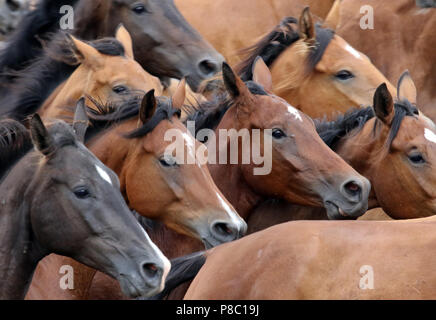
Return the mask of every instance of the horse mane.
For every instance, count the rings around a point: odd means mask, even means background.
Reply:
[[[125,102],[106,104],[104,105],[95,100],[91,99],[92,103],[96,106],[96,109],[90,108],[87,109],[91,125],[86,134],[86,141],[87,141],[109,129],[114,125],[139,117],[139,112],[141,105],[142,97],[137,96]],[[154,114],[145,124],[134,130],[123,135],[126,139],[132,139],[142,137],[153,131],[162,120],[171,120],[174,115],[180,118],[182,110],[173,108],[172,104],[172,100],[166,97],[158,97],[157,99],[158,105]]]
[[[8,70],[20,70],[36,58],[42,53],[42,48],[39,39],[47,39],[50,34],[58,30],[59,26],[59,21],[61,17],[60,7],[64,5],[74,6],[79,0],[65,0],[61,2],[57,0],[40,0],[36,8],[24,16],[18,27],[8,40],[8,44],[4,49],[0,50],[0,73],[4,73]],[[8,78],[7,75],[2,77]]]
[[[32,148],[33,144],[32,144],[29,132],[24,125],[19,122],[12,119],[4,119],[0,121],[0,181],[2,179],[12,166],[28,152]]]
[[[3,96],[0,101],[0,115],[7,117],[22,120],[37,110],[59,84],[70,76],[74,72],[78,65],[77,55],[74,45],[66,33],[58,33],[47,45],[42,56],[38,58],[29,66],[19,71],[15,71],[11,73],[15,79],[8,89],[8,93]],[[114,38],[104,38],[95,41],[87,42],[101,53],[106,55],[119,56],[124,56],[124,49],[120,42]]]
[[[252,70],[254,62],[259,55],[261,57],[269,68],[285,50],[302,38],[301,37],[298,31],[293,27],[299,22],[295,17],[285,17],[274,29],[255,44],[241,51],[241,55],[245,55],[245,59],[236,67],[237,72],[244,81],[252,80]],[[327,47],[334,35],[334,30],[323,28],[318,24],[315,25],[316,33],[316,42],[314,46],[309,48],[309,49],[306,61],[307,65],[307,70],[310,71],[316,66],[321,59]]]
[[[203,129],[210,129],[214,130],[218,125],[228,110],[233,106],[235,102],[226,91],[221,93],[214,95],[212,99],[202,102],[196,106],[190,105],[185,106],[184,110],[187,115],[185,119],[185,124],[189,121],[195,121],[195,126],[196,134]],[[269,95],[262,86],[252,81],[249,81],[245,83],[250,92],[255,95]]]
[[[334,121],[328,121],[317,119],[314,120],[317,131],[323,141],[333,150],[335,150],[340,140],[344,138],[347,138],[359,132],[369,120],[376,117],[372,106],[360,109],[352,109],[342,115],[339,115]],[[419,110],[408,101],[405,100],[394,103],[395,114],[391,126],[387,144],[389,150],[393,141],[397,135],[402,122],[406,116],[416,116]],[[377,119],[374,124],[373,132],[375,133],[377,127],[381,121]]]

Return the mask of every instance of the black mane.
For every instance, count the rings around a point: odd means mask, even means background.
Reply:
[[[32,144],[29,132],[22,124],[17,121],[10,119],[5,119],[0,121],[0,182],[2,179],[12,166],[32,148],[33,144]]]
[[[332,150],[336,149],[338,143],[341,139],[349,137],[354,134],[359,132],[369,120],[375,117],[374,109],[371,107],[360,109],[352,109],[346,113],[339,116],[333,121],[315,120],[316,129],[322,139]],[[414,116],[418,115],[418,109],[406,101],[402,101],[394,103],[395,113],[387,142],[387,147],[390,148],[394,139],[397,135],[403,120],[406,116]],[[373,132],[376,133],[376,129],[380,122],[378,119],[374,124]]]
[[[298,23],[298,19],[291,17],[285,17],[277,27],[258,42],[252,46],[243,51],[247,58],[237,66],[238,73],[244,81],[252,80],[252,68],[255,61],[258,56],[262,57],[266,64],[269,68],[279,56],[288,48],[293,44],[300,39],[300,35],[298,31],[294,29],[294,25]],[[316,46],[310,50],[307,60],[307,67],[309,71],[315,67],[321,59],[327,47],[334,35],[334,30],[323,28],[320,25],[316,24]]]
[[[93,102],[98,109],[94,109],[88,108],[88,112],[90,119],[91,125],[86,134],[86,141],[88,141],[114,125],[135,118],[139,117],[139,112],[141,105],[142,97],[137,97],[118,105],[101,105],[94,100]],[[138,128],[123,135],[128,139],[132,139],[142,137],[153,131],[160,122],[164,120],[170,120],[175,115],[180,117],[181,113],[180,109],[173,108],[171,99],[164,97],[157,97],[158,105],[154,114],[149,121]]]
[[[0,114],[4,117],[17,119],[21,121],[31,114],[37,111],[42,104],[49,96],[56,87],[70,76],[75,70],[78,64],[72,43],[65,33],[60,33],[52,40],[44,50],[44,54],[28,67],[22,70],[13,73],[14,82],[6,88],[3,88],[2,96],[0,99]],[[124,56],[124,48],[115,38],[105,38],[87,43],[97,49],[100,53],[115,56]]]
[[[194,120],[195,124],[196,135],[201,129],[210,129],[214,130],[218,125],[225,114],[235,103],[227,93],[220,93],[215,95],[214,95],[212,100],[203,102],[196,106],[185,106],[185,111],[187,115],[185,122]],[[249,81],[245,83],[252,94],[257,95],[269,95],[262,86],[252,81]]]
[[[62,16],[60,12],[60,7],[64,5],[74,6],[79,0],[66,0],[62,1],[54,0],[40,0],[36,9],[24,16],[17,29],[8,40],[7,46],[0,51],[0,75],[9,70],[19,70],[23,68],[36,58],[41,55],[42,49],[40,39],[47,40],[51,34],[59,29],[59,21]],[[0,78],[2,81],[9,78],[4,76]]]

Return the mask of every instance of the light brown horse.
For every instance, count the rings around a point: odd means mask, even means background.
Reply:
[[[392,95],[396,96],[396,90],[366,56],[353,48],[342,38],[337,35],[331,30],[314,24],[308,7],[302,13],[298,21],[292,17],[286,18],[272,31],[257,43],[246,50],[246,58],[237,68],[238,72],[244,80],[250,80],[252,66],[257,56],[261,56],[271,69],[273,81],[273,92],[284,99],[303,112],[314,118],[322,117],[326,115],[331,118],[338,113],[343,113],[351,107],[358,107],[371,105],[374,91],[381,83],[386,83]]]
[[[381,207],[392,219],[408,219],[426,217],[436,214],[436,195],[434,191],[436,184],[436,177],[433,173],[436,154],[436,144],[432,133],[436,128],[433,122],[417,109],[416,98],[416,89],[409,73],[405,72],[401,77],[398,83],[398,96],[395,103],[384,85],[378,88],[374,97],[373,108],[359,109],[353,110],[331,122],[316,121],[317,130],[323,140],[349,164],[361,174],[370,180],[372,188],[369,198],[369,209]],[[292,220],[311,219],[315,214],[320,219],[328,218],[323,211],[300,207],[283,203],[275,203],[271,201],[256,209],[248,223],[250,232],[257,231],[276,224]]]
[[[220,246],[206,253],[206,262],[192,283],[184,299],[229,299],[233,300],[256,299],[405,299],[434,299],[436,295],[436,275],[434,271],[436,263],[436,257],[433,253],[436,243],[436,217],[399,221],[300,221],[281,224],[245,237],[241,240]],[[204,260],[204,257],[197,255],[194,260]]]
[[[418,102],[422,111],[434,121],[436,120],[436,111],[434,107],[436,100],[436,80],[434,76],[436,72],[436,38],[433,33],[436,28],[436,9],[423,9],[416,6],[415,0],[405,0],[391,1],[388,5],[382,1],[347,0],[340,3],[335,21],[337,34],[347,40],[352,46],[368,55],[374,65],[381,70],[390,81],[395,81],[405,69],[410,70],[419,91]],[[372,7],[374,29],[360,29],[360,20],[365,19],[364,14],[360,13],[360,8],[365,5]]]
[[[176,0],[175,2],[178,8],[188,21],[197,30],[224,56],[230,65],[236,65],[240,60],[239,51],[252,45],[255,41],[273,28],[286,16],[298,16],[305,6],[310,6],[311,10],[317,17],[317,21],[322,21],[327,15],[334,1],[334,0],[243,0],[236,1],[230,0],[217,0],[213,1],[193,0]]]
[[[121,24],[116,33],[116,39],[120,45],[114,41],[109,45],[102,42],[97,42],[97,48],[85,42],[71,36],[71,42],[72,60],[79,65],[66,81],[59,85],[43,104],[41,108],[42,116],[50,118],[59,118],[65,115],[65,110],[60,107],[70,105],[84,95],[87,105],[93,105],[89,99],[94,99],[103,104],[127,101],[136,96],[140,96],[152,89],[160,96],[163,90],[159,79],[149,74],[134,60],[132,42],[130,35],[126,29]],[[113,52],[108,48],[113,47]]]
[[[370,186],[367,180],[359,175],[336,154],[323,143],[316,131],[312,120],[305,114],[297,110],[285,101],[271,93],[272,84],[271,75],[262,59],[257,59],[254,69],[254,81],[244,83],[226,63],[223,67],[223,80],[228,93],[217,97],[213,101],[200,105],[196,111],[187,118],[195,122],[197,134],[206,128],[216,133],[207,144],[209,149],[215,144],[219,153],[232,148],[230,135],[226,140],[221,140],[222,134],[228,134],[228,130],[234,129],[240,133],[247,132],[251,138],[251,129],[259,129],[263,132],[270,130],[271,152],[264,151],[265,158],[270,157],[272,170],[268,173],[256,175],[252,169],[262,167],[249,155],[250,161],[244,163],[240,161],[232,165],[231,154],[227,153],[226,164],[216,161],[209,164],[211,174],[219,188],[244,219],[248,218],[254,208],[266,198],[272,197],[281,198],[289,202],[306,205],[326,207],[330,218],[335,219],[361,216],[367,209],[366,199]],[[247,156],[239,144],[239,158]],[[267,143],[263,139],[262,148]]]
[[[143,216],[161,221],[176,232],[198,239],[208,248],[240,237],[245,233],[246,225],[215,185],[205,164],[174,164],[165,152],[171,141],[166,141],[165,134],[170,130],[175,130],[183,137],[181,146],[187,154],[198,151],[202,144],[194,139],[179,119],[181,106],[184,100],[184,87],[183,82],[171,100],[164,98],[155,99],[153,90],[144,97],[140,109],[137,103],[130,104],[103,115],[91,115],[97,131],[89,133],[88,142],[91,151],[117,174],[120,180],[120,189],[130,208]],[[96,271],[85,267],[67,258],[51,256],[40,263],[27,297],[29,299],[49,298],[54,299],[86,299]],[[64,264],[74,266],[76,283],[74,290],[63,290],[59,288],[59,268]],[[188,253],[199,249],[198,244],[191,241],[186,244],[175,241],[183,239],[180,235],[170,244],[157,243],[162,246],[166,245],[167,253],[178,254],[177,247],[183,253]],[[121,295],[119,287],[115,284],[112,292],[104,292],[105,295]],[[103,285],[111,285],[111,280],[105,279]],[[148,231],[159,233],[160,229]],[[152,238],[159,239],[158,234]]]

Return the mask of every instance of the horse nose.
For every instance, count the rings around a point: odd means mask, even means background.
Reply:
[[[164,266],[156,263],[150,262],[144,262],[142,265],[142,274],[144,278],[147,285],[148,286],[152,288],[156,288],[160,286],[163,279],[162,279],[164,272]]]
[[[203,77],[210,77],[217,73],[220,69],[220,62],[212,58],[208,58],[199,62],[198,67],[200,72]]]
[[[243,236],[244,232],[243,228],[240,228],[234,224],[222,221],[215,221],[211,226],[211,233],[214,238],[220,242],[224,243],[225,242],[229,242],[238,239]]]
[[[358,180],[348,180],[342,184],[341,189],[340,189],[343,196],[348,200],[353,203],[357,203],[361,201],[362,199],[362,195],[364,186],[362,182]]]

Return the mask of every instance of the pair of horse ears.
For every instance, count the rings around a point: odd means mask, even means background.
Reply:
[[[94,47],[83,41],[78,39],[71,35],[68,35],[75,47],[77,55],[78,60],[82,63],[89,63],[89,67],[97,68],[101,67],[103,54],[96,49]],[[134,59],[132,38],[126,28],[122,25],[121,23],[117,29],[115,38],[121,43],[123,47],[125,52],[125,56],[129,58]]]
[[[391,125],[395,113],[394,108],[394,102],[392,96],[389,91],[385,83],[384,83],[378,87],[374,95],[373,105],[376,116],[384,123],[389,126]],[[414,83],[412,78],[407,70],[400,76],[397,86],[397,100],[402,101],[406,100],[412,104],[416,106],[417,98],[417,91]]]
[[[39,152],[45,156],[50,156],[55,152],[56,148],[55,144],[53,139],[47,130],[38,113],[33,115],[30,121],[30,132],[32,141],[34,145]],[[81,98],[78,102],[76,108],[73,125],[73,128],[79,141],[84,142],[85,134],[88,127],[89,119],[86,112],[85,107],[85,99]]]
[[[230,66],[225,62],[224,62],[222,66],[223,78],[226,89],[233,98],[237,98],[243,96],[246,94],[250,95],[251,94],[242,79],[236,75]],[[268,93],[272,93],[273,86],[271,73],[268,67],[259,55],[255,60],[252,68],[253,80],[255,82],[262,86]]]
[[[158,104],[158,102],[155,96],[155,88],[146,93],[142,100],[140,109],[139,114],[140,121],[144,124],[150,120],[156,111]],[[176,90],[171,99],[172,101],[172,107],[175,109],[181,109],[184,104],[186,93],[186,83],[185,79],[182,79],[179,84]]]

